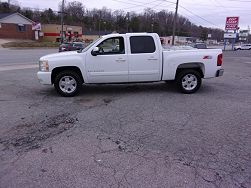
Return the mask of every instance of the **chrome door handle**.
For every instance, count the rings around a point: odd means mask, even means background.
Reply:
[[[127,60],[123,59],[117,59],[116,62],[125,62]]]
[[[159,60],[156,58],[150,58],[147,60]]]

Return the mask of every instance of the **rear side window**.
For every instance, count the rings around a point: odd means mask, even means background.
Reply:
[[[150,36],[131,36],[130,39],[131,52],[132,54],[143,53],[154,53],[156,49],[154,41],[152,37]]]

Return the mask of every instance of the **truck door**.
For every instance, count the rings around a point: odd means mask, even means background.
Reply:
[[[86,58],[86,63],[88,82],[91,83],[109,83],[124,82],[128,82],[128,61],[125,46],[125,42],[124,37],[120,36],[118,37],[114,37],[106,39],[94,47],[98,47],[99,49],[98,54],[94,55],[90,52],[87,53]]]
[[[129,82],[151,81],[159,81],[160,79],[161,72],[160,71],[160,66],[161,56],[160,58],[161,49],[156,49],[158,48],[155,44],[154,40],[152,36],[129,36],[130,50],[128,55],[129,65]]]

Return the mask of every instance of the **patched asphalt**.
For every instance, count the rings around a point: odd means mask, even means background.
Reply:
[[[0,74],[0,181],[0,187],[136,187],[228,187],[251,187],[251,63],[251,51],[245,51],[231,52],[224,52],[224,65],[225,73],[223,77],[203,81],[202,87],[195,95],[185,95],[177,92],[174,86],[163,83],[133,84],[121,85],[84,85],[79,96],[72,98],[64,98],[57,95],[52,86],[43,86],[39,84],[36,75],[37,69],[32,67],[20,69],[2,70]],[[26,57],[20,62],[24,54],[17,56],[12,61],[14,67],[19,63],[31,62],[35,64],[35,59],[41,52],[30,50],[26,53],[32,53],[31,57]],[[7,50],[10,55],[14,51]]]

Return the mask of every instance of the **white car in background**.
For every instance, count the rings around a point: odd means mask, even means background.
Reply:
[[[234,50],[251,50],[251,44],[241,44],[243,45],[236,46],[235,45]]]

